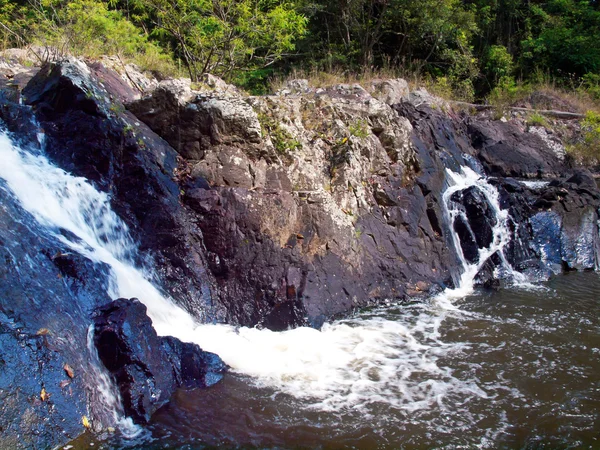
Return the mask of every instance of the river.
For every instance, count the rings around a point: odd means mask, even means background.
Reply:
[[[326,325],[322,331],[291,331],[280,333],[252,330],[230,331],[241,339],[234,344],[242,352],[254,347],[256,364],[275,364],[256,377],[233,370],[222,382],[206,390],[179,391],[171,403],[156,413],[146,433],[134,440],[115,438],[96,442],[96,448],[134,447],[151,449],[224,447],[285,448],[599,448],[600,440],[600,276],[594,272],[572,273],[557,276],[535,288],[480,291],[451,302],[442,296],[423,302],[365,311],[351,318]],[[89,436],[75,442],[76,448],[89,446]],[[245,339],[248,343],[246,348],[239,347]]]

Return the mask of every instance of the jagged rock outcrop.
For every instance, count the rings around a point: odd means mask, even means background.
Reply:
[[[513,267],[534,279],[541,279],[565,269],[590,270],[598,267],[598,221],[600,204],[600,193],[593,177],[589,172],[571,168],[556,144],[557,138],[530,131],[523,123],[513,123],[442,112],[425,105],[402,104],[395,107],[413,124],[417,139],[427,148],[434,149],[433,158],[442,159],[444,166],[458,172],[461,157],[466,165],[475,165],[476,169],[493,175],[491,181],[499,190],[500,206],[508,211],[511,238],[503,254]],[[468,261],[474,262],[479,248],[489,241],[489,230],[496,224],[485,201],[474,199],[472,189],[457,194],[455,199],[464,205],[469,223],[456,222],[456,230],[461,237],[461,247]],[[499,255],[495,254],[484,264],[477,280],[483,285],[495,285],[494,269],[502,264]]]
[[[88,66],[77,60],[66,60],[60,64],[43,67],[22,92],[27,103],[33,107],[37,119],[45,134],[45,153],[59,166],[72,173],[86,178],[111,195],[113,208],[129,224],[142,252],[152,252],[157,269],[162,275],[163,287],[190,312],[202,320],[225,318],[223,309],[212,303],[210,292],[211,278],[206,275],[201,232],[180,205],[180,189],[176,181],[178,164],[176,151],[124,109],[120,99],[135,99],[136,93],[117,77],[108,78],[99,76],[107,70]]]
[[[105,412],[96,401],[93,359],[87,348],[87,338],[90,315],[97,306],[109,302],[107,266],[94,263],[85,257],[71,252],[66,245],[38,224],[34,218],[26,212],[10,192],[4,180],[0,178],[0,448],[42,448],[59,446],[78,436],[85,430],[81,417],[87,416],[93,428],[99,424]],[[14,131],[13,138],[24,145],[39,146],[36,136],[39,130],[31,120],[31,113],[20,106],[4,99],[0,108],[1,127],[4,132],[7,125]]]
[[[184,159],[186,178],[182,185],[184,203],[196,213],[196,220],[204,235],[210,268],[219,285],[215,293],[227,307],[232,320],[249,325],[260,324],[278,329],[307,322],[318,326],[326,319],[372,302],[404,297],[443,284],[451,278],[448,269],[450,256],[438,228],[442,220],[438,194],[427,197],[414,181],[417,156],[410,141],[411,125],[387,104],[376,99],[359,85],[341,85],[326,89],[287,89],[280,96],[267,97],[233,98],[205,92],[194,93],[164,82],[152,95],[126,106],[172,145]],[[401,98],[403,94],[387,91],[389,99]]]
[[[152,326],[152,322],[146,314],[146,307],[136,299],[118,299],[97,309],[95,318],[94,341],[99,357],[110,373],[114,376],[121,394],[125,413],[137,422],[146,423],[157,409],[166,404],[177,387],[207,387],[219,381],[226,366],[217,355],[202,351],[196,344],[184,343],[173,337],[159,337]]]

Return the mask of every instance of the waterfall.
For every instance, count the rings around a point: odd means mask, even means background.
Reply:
[[[162,294],[150,281],[154,276],[149,270],[136,267],[134,261],[138,251],[126,225],[112,210],[108,195],[98,191],[84,178],[73,176],[53,165],[42,155],[32,154],[15,146],[5,134],[0,134],[0,175],[25,209],[30,213],[58,239],[74,251],[94,261],[107,264],[111,269],[109,296],[113,298],[124,297],[139,297],[147,307],[155,328],[159,334],[177,336],[178,329],[194,328],[194,319]]]
[[[511,238],[511,232],[509,228],[509,212],[500,206],[499,193],[496,187],[490,184],[487,179],[468,167],[462,166],[460,173],[458,173],[446,168],[448,187],[443,194],[443,207],[449,227],[449,235],[461,266],[459,275],[455,281],[456,289],[451,291],[452,297],[463,297],[473,291],[476,278],[482,268],[493,256],[497,256],[499,261],[494,271],[494,276],[508,279],[521,284],[527,284],[527,280],[524,275],[514,270],[505,255],[505,249]],[[457,220],[461,220],[474,238],[476,232],[469,227],[469,220],[463,206],[453,198],[458,193],[463,192],[470,188],[475,188],[490,208],[493,216],[491,223],[491,241],[488,246],[477,246],[476,255],[470,262],[465,255],[464,245],[455,229]]]
[[[148,313],[158,334],[175,336],[183,341],[197,343],[205,350],[217,353],[235,372],[252,376],[251,382],[267,386],[297,397],[311,399],[315,408],[339,410],[348,407],[361,409],[376,401],[407,411],[423,410],[435,405],[451,404],[454,397],[483,397],[487,396],[474,379],[459,379],[437,362],[441,357],[464,348],[464,343],[445,343],[440,339],[439,327],[448,314],[461,314],[444,295],[420,304],[402,307],[392,321],[384,317],[382,312],[327,324],[320,330],[301,328],[282,332],[217,325],[198,325],[190,315],[152,285],[153,274],[150,269],[137,268],[134,263],[138,250],[125,224],[111,209],[109,196],[98,191],[85,179],[73,176],[53,165],[41,154],[33,154],[14,145],[6,135],[0,133],[0,175],[24,207],[36,220],[70,248],[94,261],[105,263],[110,267],[111,275],[109,293],[111,297],[138,297],[147,307]],[[500,237],[497,246],[504,245]],[[425,373],[427,381],[421,379]]]

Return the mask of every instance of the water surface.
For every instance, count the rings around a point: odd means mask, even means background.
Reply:
[[[271,376],[254,377],[232,372],[219,384],[207,390],[178,391],[171,403],[156,413],[149,428],[151,436],[135,441],[96,442],[99,447],[131,446],[150,448],[258,447],[272,448],[600,448],[600,276],[595,273],[569,273],[552,279],[537,290],[512,288],[491,292],[478,292],[451,304],[444,299],[369,311],[330,325],[317,334],[324,348],[304,348],[304,357],[298,353],[302,347],[318,345],[319,339],[299,341],[297,349],[283,333],[278,346],[284,361],[290,351],[305,362],[305,370],[271,370]],[[333,358],[338,351],[337,361],[325,361],[314,355]],[[267,332],[270,339],[276,340],[279,334]]]

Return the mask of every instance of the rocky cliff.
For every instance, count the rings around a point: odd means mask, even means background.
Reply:
[[[45,153],[57,166],[88,179],[110,196],[113,209],[127,222],[144,255],[138,263],[154,265],[159,286],[199,320],[283,329],[301,325],[319,326],[325,321],[365,306],[424,297],[454,285],[460,274],[462,259],[477,259],[478,249],[487,246],[496,219],[476,186],[451,199],[463,213],[461,220],[450,223],[442,195],[448,186],[448,171],[458,172],[466,166],[478,172],[497,187],[502,207],[509,211],[511,241],[503,255],[494,254],[480,264],[479,284],[497,287],[502,257],[515,268],[537,279],[565,269],[593,269],[597,267],[599,193],[591,173],[570,168],[559,139],[551,130],[528,126],[517,117],[502,121],[453,110],[447,103],[420,90],[411,92],[403,80],[375,80],[366,86],[340,85],[317,89],[297,79],[273,96],[251,97],[213,77],[194,87],[187,80],[148,80],[140,74],[121,76],[97,62],[70,60],[40,68],[36,75],[7,63],[0,77],[2,126],[25,146],[39,146],[37,136],[43,131]],[[94,383],[86,335],[93,318],[109,312],[105,269],[69,252],[34,226],[2,184],[0,284],[1,370],[0,383],[2,440],[8,446],[59,445],[83,430],[81,415],[91,414],[89,388]],[[133,369],[121,365],[112,373],[134,373],[146,356],[136,356]],[[78,376],[65,378],[63,364],[68,363]],[[147,419],[155,406],[135,413]],[[147,377],[163,384],[161,374],[147,373]],[[66,305],[75,305],[77,313],[65,314]],[[458,234],[461,250],[456,249],[452,235]],[[171,343],[160,348],[180,348],[182,343]],[[39,399],[42,389],[52,395]]]

